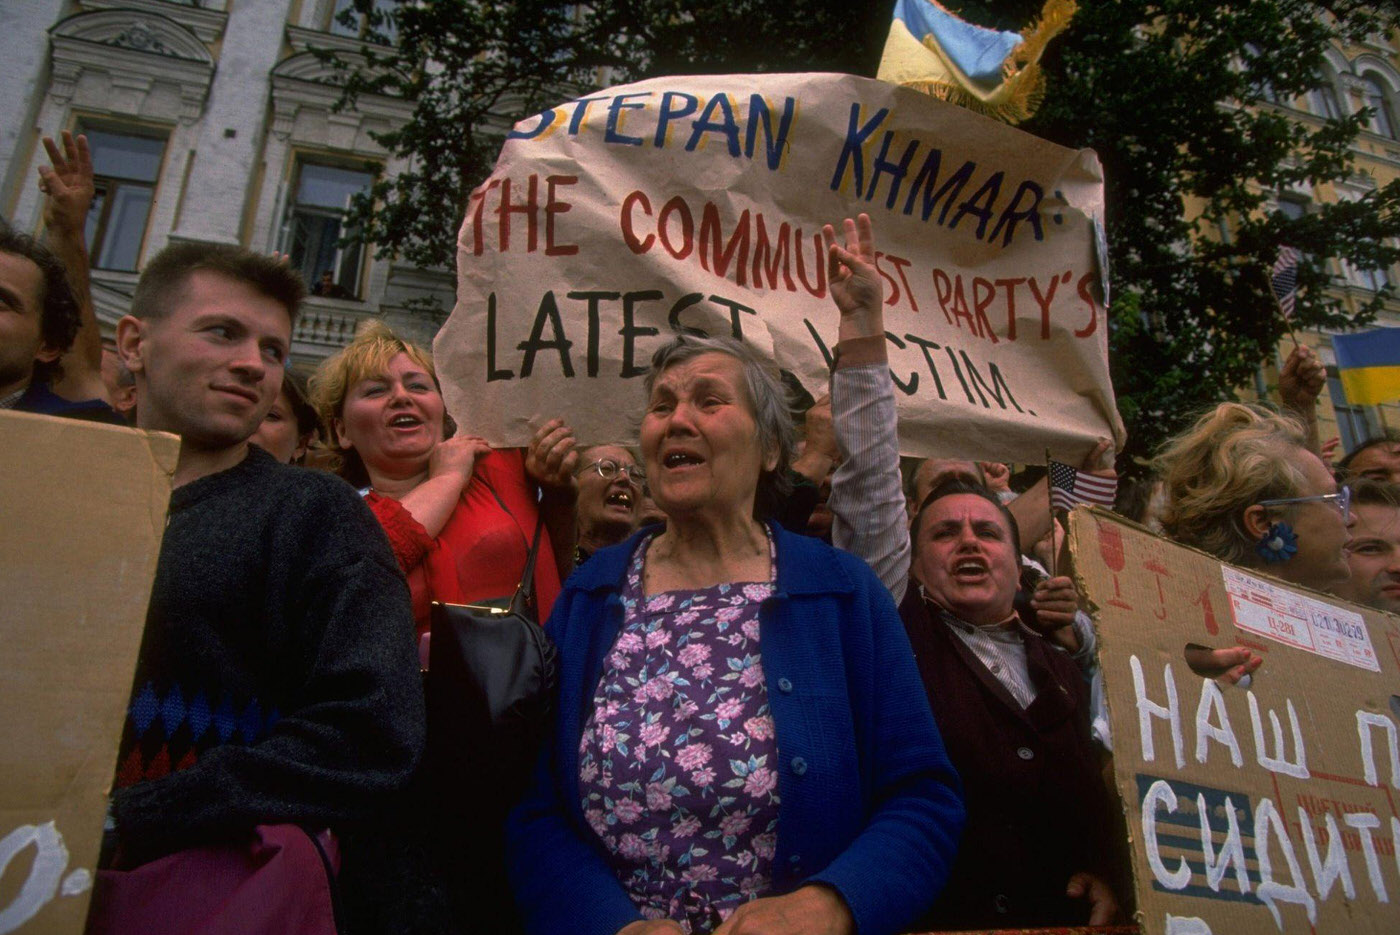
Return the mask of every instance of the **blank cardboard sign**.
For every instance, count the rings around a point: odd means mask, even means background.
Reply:
[[[173,436],[17,413],[0,413],[0,687],[0,933],[79,933],[83,930],[113,770],[158,555],[179,443]]]
[[[1400,690],[1400,625],[1395,617],[1292,586],[1163,540],[1104,511],[1080,508],[1071,515],[1071,544],[1078,583],[1093,608],[1113,739],[1115,783],[1125,811],[1139,919],[1144,935],[1233,935],[1237,933],[1400,933],[1400,810],[1400,722],[1391,700]],[[1188,642],[1215,648],[1246,645],[1265,659],[1248,689],[1203,678],[1187,667],[1183,651]]]

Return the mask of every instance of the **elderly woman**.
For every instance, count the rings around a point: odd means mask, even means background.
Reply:
[[[668,518],[665,530],[645,529],[621,545],[599,552],[571,578],[548,625],[560,651],[560,699],[556,730],[541,760],[535,788],[513,815],[508,835],[512,878],[528,931],[542,935],[655,935],[678,932],[891,934],[908,926],[939,892],[963,822],[960,797],[893,603],[880,583],[860,560],[753,516],[758,488],[784,476],[793,433],[778,378],[750,349],[729,340],[679,337],[653,357],[640,439],[651,493]]]
[[[538,431],[528,452],[512,449],[494,450],[475,435],[446,438],[448,419],[433,365],[427,352],[400,339],[384,324],[372,321],[341,351],[323,363],[311,380],[311,399],[326,427],[332,449],[341,456],[340,474],[365,492],[365,501],[383,525],[408,580],[419,633],[427,632],[430,602],[468,603],[511,596],[518,587],[541,509],[546,515],[534,581],[540,619],[546,616],[572,563],[574,493],[570,474],[577,459],[571,430],[555,419]]]
[[[1345,551],[1354,519],[1349,510],[1349,488],[1339,488],[1323,461],[1307,447],[1306,433],[1298,421],[1257,406],[1224,402],[1166,444],[1157,458],[1167,501],[1160,521],[1168,537],[1207,552],[1227,562],[1264,571],[1295,584],[1334,594],[1347,582],[1350,571]],[[1244,646],[1212,651],[1189,646],[1186,661],[1201,675],[1223,675],[1230,681],[1239,681],[1257,669],[1263,660]]]
[[[1345,548],[1354,519],[1350,513],[1348,489],[1339,487],[1321,459],[1307,448],[1302,426],[1292,419],[1255,406],[1226,402],[1200,418],[1195,425],[1167,443],[1158,459],[1168,501],[1161,520],[1167,535],[1228,562],[1265,571],[1292,583],[1331,593],[1349,577]]]
[[[626,447],[605,444],[591,447],[581,452],[575,478],[578,492],[577,505],[578,544],[575,553],[575,564],[581,564],[602,548],[619,543],[628,537],[636,528],[646,479],[633,454]]]

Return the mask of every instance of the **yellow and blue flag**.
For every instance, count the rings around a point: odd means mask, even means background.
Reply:
[[[1075,0],[1046,0],[1040,20],[1020,33],[989,29],[965,22],[934,0],[896,0],[892,24],[877,75],[882,80],[919,90],[1014,125],[1032,116],[1044,95],[1044,79],[1038,64],[1047,44],[1067,26],[1076,9]]]
[[[1339,377],[1348,403],[1352,405],[1375,405],[1400,399],[1400,328],[1381,328],[1353,335],[1333,335],[1332,341]]]

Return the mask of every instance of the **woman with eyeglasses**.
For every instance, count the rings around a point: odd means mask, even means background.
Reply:
[[[431,358],[425,350],[402,340],[381,322],[370,322],[344,350],[325,361],[311,380],[311,399],[324,424],[332,448],[341,458],[339,473],[363,492],[366,503],[383,525],[409,585],[424,665],[431,602],[471,603],[511,596],[520,582],[541,509],[546,516],[534,578],[539,621],[547,618],[564,576],[572,567],[574,495],[572,473],[578,459],[571,429],[554,419],[539,429],[529,449],[492,449],[481,437],[449,433],[450,425]]]
[[[615,445],[597,445],[581,452],[575,474],[578,495],[577,508],[578,542],[575,552],[575,564],[581,565],[598,550],[621,542],[633,532],[637,525],[645,489],[645,475],[628,449]]]
[[[1268,573],[1292,583],[1332,594],[1348,580],[1349,568],[1344,550],[1354,520],[1349,511],[1349,489],[1339,486],[1319,457],[1307,448],[1303,427],[1293,419],[1254,405],[1225,403],[1200,418],[1195,425],[1167,443],[1158,458],[1168,500],[1161,522],[1169,536],[1231,563]]]

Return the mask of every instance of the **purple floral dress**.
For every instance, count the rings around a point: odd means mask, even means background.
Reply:
[[[640,542],[630,564],[623,591],[624,619],[594,696],[594,708],[580,741],[580,786],[585,817],[610,855],[617,876],[645,919],[673,918],[688,932],[710,931],[739,906],[769,891],[778,824],[777,743],[759,651],[759,604],[774,592],[773,582],[724,584],[696,591],[672,591],[645,597],[641,583],[649,539]]]

